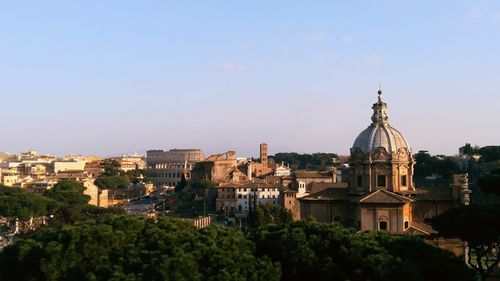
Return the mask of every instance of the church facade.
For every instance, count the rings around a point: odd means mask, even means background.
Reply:
[[[470,192],[468,188],[467,175],[455,175],[452,185],[441,188],[416,188],[413,179],[415,161],[410,147],[403,134],[389,124],[387,105],[382,99],[382,91],[378,91],[378,101],[372,105],[373,112],[370,125],[356,138],[350,152],[350,175],[348,188],[331,187],[307,196],[300,199],[301,218],[311,217],[323,222],[336,222],[365,231],[374,230],[383,230],[398,234],[407,233],[415,233],[425,235],[434,233],[428,223],[432,217],[460,204],[468,204]]]

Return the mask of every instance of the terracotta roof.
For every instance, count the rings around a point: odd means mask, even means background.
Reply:
[[[347,189],[343,188],[328,188],[326,189],[321,191],[301,198],[298,200],[313,201],[335,201],[337,200],[342,201],[346,201],[350,199],[350,198],[347,192]]]
[[[357,203],[380,204],[404,204],[415,201],[411,199],[397,194],[389,191],[380,189],[380,190],[375,191],[363,196],[357,200]]]
[[[294,172],[294,176],[297,178],[331,178],[332,176],[332,172],[328,171],[311,171],[302,170]]]
[[[328,188],[347,188],[349,184],[345,183],[341,183],[315,182],[311,182],[307,187],[308,191],[311,193],[315,193],[319,192]]]

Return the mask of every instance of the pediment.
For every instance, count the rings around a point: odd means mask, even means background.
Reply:
[[[361,197],[357,202],[359,203],[370,204],[406,204],[412,202],[413,202],[413,200],[402,196],[392,192],[384,190],[377,190]]]

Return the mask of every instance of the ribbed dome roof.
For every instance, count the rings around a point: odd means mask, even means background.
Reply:
[[[372,116],[372,124],[366,129],[361,132],[355,141],[352,148],[360,148],[365,153],[374,153],[380,147],[384,147],[389,154],[397,151],[401,148],[406,148],[410,152],[410,148],[404,136],[397,130],[388,124],[387,108],[387,104],[381,100],[382,91],[379,91],[379,95],[378,102],[373,105],[374,112]]]
[[[393,152],[397,152],[399,148],[406,148],[410,151],[409,145],[403,135],[397,130],[389,125],[372,125],[360,133],[353,144],[353,148],[360,148],[363,152],[367,153],[368,152],[373,153],[380,147],[384,147],[390,155]]]

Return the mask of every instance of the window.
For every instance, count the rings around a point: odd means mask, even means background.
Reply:
[[[406,175],[402,175],[401,178],[401,185],[403,186],[407,186],[407,177]]]
[[[362,187],[362,183],[363,185],[362,180],[363,179],[362,175],[358,175],[357,177],[357,181],[356,181],[357,183],[357,187]]]
[[[238,209],[240,213],[242,210],[242,206],[240,205],[238,205]]]
[[[380,221],[379,224],[379,230],[384,230],[385,232],[388,228],[388,222],[386,221]]]
[[[377,186],[380,187],[386,187],[386,176],[384,175],[377,175]]]
[[[241,200],[242,196],[241,194],[240,194],[238,194],[238,198],[240,198]]]
[[[408,229],[409,227],[409,223],[410,222],[406,221],[404,223],[404,229]]]

